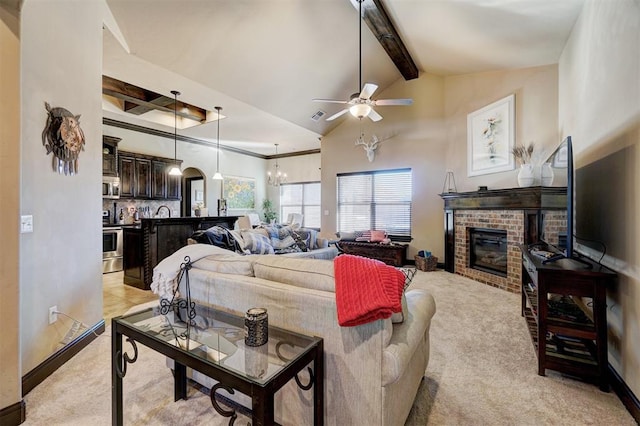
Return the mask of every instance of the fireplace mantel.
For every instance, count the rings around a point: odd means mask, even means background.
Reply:
[[[489,210],[509,210],[540,209],[566,209],[567,204],[566,199],[566,187],[550,187],[534,186],[536,187],[514,188],[455,193],[446,193],[440,194],[445,203],[444,210],[455,210],[459,209],[470,210],[482,209]]]
[[[444,201],[445,253],[444,266],[448,272],[456,273],[493,286],[517,293],[521,282],[521,264],[519,244],[530,244],[541,240],[545,222],[556,223],[566,217],[566,187],[537,187],[515,188],[439,194]],[[508,258],[507,277],[501,277],[471,268],[468,251],[469,243],[468,230],[474,227],[507,230]]]

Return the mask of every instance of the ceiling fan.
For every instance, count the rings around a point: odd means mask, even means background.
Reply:
[[[373,100],[371,97],[378,87],[375,83],[367,83],[362,87],[362,2],[365,0],[357,0],[359,4],[359,85],[360,93],[355,93],[351,95],[349,100],[317,99],[312,99],[316,102],[321,102],[347,104],[349,106],[327,118],[326,121],[331,121],[349,112],[354,116],[360,119],[364,117],[369,117],[374,122],[382,120],[382,116],[373,109],[373,106],[410,105],[413,103],[413,99],[389,99]]]

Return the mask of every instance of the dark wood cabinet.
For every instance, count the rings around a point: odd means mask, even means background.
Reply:
[[[159,262],[187,244],[187,239],[197,230],[209,228],[216,225],[232,229],[239,216],[222,216],[220,217],[198,217],[142,219],[139,227],[124,227],[123,232],[123,255],[124,283],[133,286],[146,290],[150,289],[153,273],[153,269]]]
[[[153,198],[167,198],[167,188],[168,174],[166,170],[168,164],[163,161],[154,160],[152,163],[152,188],[151,192]]]
[[[151,160],[143,158],[135,158],[135,198],[151,198],[151,186],[152,179],[151,166]]]
[[[370,258],[379,260],[389,265],[399,267],[403,266],[406,262],[407,245],[394,243],[392,244],[384,244],[369,242],[339,241],[336,246],[340,252],[348,254]]]
[[[121,151],[119,155],[119,162],[121,185],[121,197],[129,198],[148,199],[162,199],[181,200],[181,176],[171,176],[168,174],[169,166],[175,163],[174,160]]]
[[[116,137],[107,136],[103,136],[103,175],[110,176],[118,176],[118,160],[117,162],[118,154],[118,144],[121,139]]]
[[[120,191],[120,196],[126,198],[135,198],[135,158],[120,152],[119,159]]]
[[[606,288],[613,284],[616,274],[604,267],[586,258],[576,259],[562,259],[544,264],[543,259],[531,253],[530,245],[521,245],[522,257],[522,315],[525,317],[538,360],[538,375],[545,375],[546,368],[597,382],[602,391],[608,391],[607,371],[608,363],[606,303]],[[550,252],[557,251],[552,247],[543,243],[534,245]]]

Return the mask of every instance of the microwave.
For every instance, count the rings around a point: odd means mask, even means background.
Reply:
[[[118,199],[120,196],[120,178],[113,176],[103,176],[102,181],[102,197],[108,199]]]

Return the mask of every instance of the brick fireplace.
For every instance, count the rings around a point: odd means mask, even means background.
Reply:
[[[494,190],[488,190],[460,193],[448,193],[440,194],[445,203],[445,270],[507,291],[519,293],[521,280],[521,255],[518,245],[529,244],[552,237],[555,241],[561,233],[562,219],[566,216],[566,188],[550,187],[529,187]],[[506,277],[503,273],[473,266],[470,257],[470,233],[475,229],[506,231]]]

